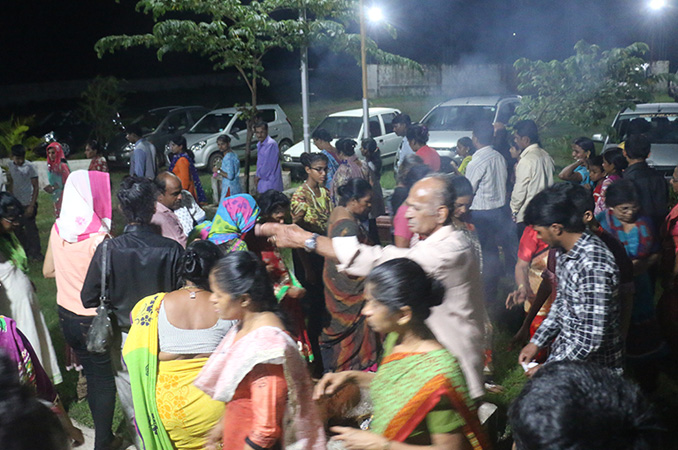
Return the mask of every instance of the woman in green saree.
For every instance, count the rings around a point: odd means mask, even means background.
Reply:
[[[371,328],[376,332],[386,335],[383,358],[376,373],[353,371],[326,374],[317,385],[313,396],[317,399],[334,394],[347,383],[354,383],[362,387],[369,387],[373,403],[374,413],[368,432],[348,427],[332,427],[333,439],[341,441],[346,449],[397,450],[427,448],[440,450],[489,449],[487,439],[479,421],[475,407],[469,396],[465,381],[457,361],[434,337],[424,323],[432,307],[442,303],[444,288],[438,281],[428,277],[421,267],[411,259],[397,258],[376,267],[367,278],[365,292],[367,302],[362,312]]]

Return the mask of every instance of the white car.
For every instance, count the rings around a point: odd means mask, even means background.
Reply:
[[[402,139],[394,133],[391,123],[393,119],[400,111],[394,108],[380,107],[369,108],[370,136],[375,139],[380,150],[382,159],[384,163],[393,161]],[[329,114],[315,129],[326,129],[333,138],[332,145],[340,138],[349,138],[355,140],[359,147],[363,136],[363,109],[355,109]],[[299,178],[303,171],[299,158],[304,151],[303,141],[294,145],[283,153],[283,169],[291,171],[294,178]],[[311,141],[311,151],[316,153],[320,151]],[[358,146],[355,152],[361,157]]]
[[[421,119],[420,123],[428,127],[429,133],[429,140],[426,144],[436,150],[442,158],[456,159],[456,144],[459,139],[465,136],[470,138],[475,123],[479,121],[508,123],[509,119],[515,114],[515,109],[520,103],[520,97],[513,95],[505,96],[486,96],[455,98],[435,106]]]
[[[231,139],[231,147],[240,159],[244,159],[245,154],[246,136],[247,131],[246,122],[240,118],[237,108],[232,107],[212,111],[206,114],[187,132],[183,136],[187,142],[187,146],[194,154],[196,168],[210,168],[221,164],[222,155],[219,151],[216,140],[221,135],[227,134]],[[261,120],[267,122],[269,135],[278,143],[281,153],[288,149],[293,144],[293,133],[291,125],[286,115],[278,104],[257,105]],[[256,157],[256,139],[253,137],[253,147],[251,155]],[[169,147],[167,145],[165,149],[167,155],[171,159]]]

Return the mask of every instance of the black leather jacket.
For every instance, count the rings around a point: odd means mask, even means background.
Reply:
[[[130,312],[138,301],[147,296],[160,292],[168,292],[177,288],[179,283],[178,270],[178,263],[184,251],[181,245],[154,232],[149,225],[127,225],[122,236],[111,239],[108,245],[109,265],[107,284],[108,299],[119,326],[124,332],[130,328]],[[99,303],[101,284],[101,266],[103,245],[99,245],[92,259],[81,293],[81,299],[84,307],[97,307]]]

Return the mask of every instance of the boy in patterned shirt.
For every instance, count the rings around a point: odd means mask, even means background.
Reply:
[[[620,307],[618,299],[619,271],[613,255],[604,243],[597,237],[585,231],[585,225],[578,207],[563,188],[552,186],[536,195],[526,209],[525,220],[528,225],[532,225],[541,239],[552,247],[560,247],[564,252],[557,258],[556,273],[558,282],[556,299],[548,315],[529,343],[520,351],[519,362],[527,371],[529,377],[541,366],[526,369],[539,350],[551,342],[551,353],[546,362],[565,360],[594,362],[613,369],[621,373],[623,369],[623,342],[620,327]]]

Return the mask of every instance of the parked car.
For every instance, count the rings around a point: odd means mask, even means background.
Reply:
[[[670,177],[675,167],[678,163],[678,103],[650,103],[636,105],[635,109],[628,108],[618,113],[612,124],[614,132],[612,136],[594,135],[593,140],[600,142],[604,142],[603,149],[616,147],[618,143],[625,141],[628,137],[629,124],[632,120],[640,118],[647,122],[648,130],[645,134],[651,139],[651,153],[646,163]]]
[[[461,163],[456,153],[456,144],[459,139],[465,136],[471,137],[473,127],[477,121],[500,122],[506,124],[515,113],[515,109],[520,103],[520,96],[512,95],[505,96],[484,96],[455,98],[434,106],[419,122],[429,128],[429,140],[427,145],[435,149],[442,158],[448,158],[457,162],[457,164]],[[397,165],[400,158],[398,153],[395,164]]]
[[[400,111],[394,108],[381,107],[369,108],[369,116],[370,136],[376,140],[384,163],[394,161],[401,139],[394,133],[391,123],[393,119]],[[363,109],[355,109],[329,114],[315,129],[326,129],[333,138],[333,145],[339,138],[352,138],[360,145],[363,135]],[[302,141],[289,148],[283,155],[283,169],[290,170],[294,178],[301,178],[304,171],[299,159],[304,150],[304,145]],[[311,143],[311,152],[317,152],[321,151]],[[357,154],[362,157],[358,151]]]
[[[145,138],[155,146],[156,150],[157,167],[162,167],[166,165],[167,161],[163,151],[167,143],[172,136],[185,133],[209,110],[201,106],[170,106],[152,109],[128,122],[120,118],[120,125],[123,130],[126,123],[139,125],[142,129]],[[130,156],[135,146],[128,142],[124,130],[111,139],[105,146],[105,151],[110,165],[121,167],[130,166]]]
[[[62,146],[65,156],[67,156],[72,152],[76,152],[78,149],[83,148],[92,131],[92,126],[87,123],[80,118],[76,111],[70,111],[53,112],[44,117],[31,132],[36,134],[44,141],[33,149],[35,154],[41,157],[46,157],[46,149],[49,144],[53,142],[59,142]]]
[[[240,114],[236,107],[213,110],[206,114],[189,130],[183,134],[189,148],[194,154],[196,168],[210,168],[221,164],[222,155],[219,151],[216,140],[220,135],[227,134],[231,139],[231,147],[240,159],[244,159],[245,153],[247,126],[246,121],[240,118]],[[293,144],[293,134],[292,127],[286,115],[280,106],[276,104],[257,105],[260,119],[267,122],[270,136],[278,143],[281,153],[288,149]],[[253,137],[251,156],[256,156],[256,141]],[[169,159],[170,148],[166,145],[165,153]]]

